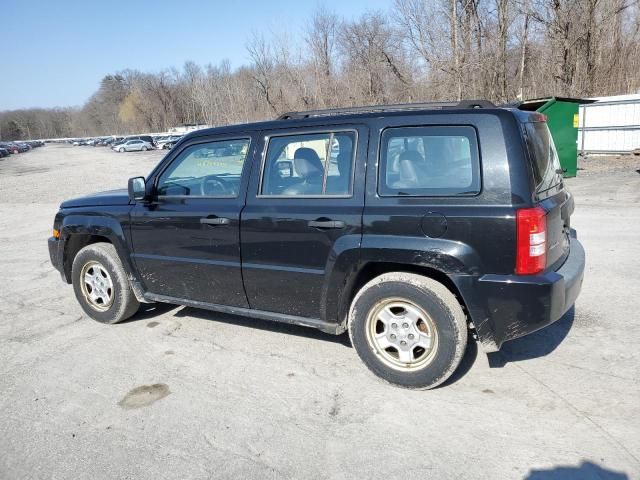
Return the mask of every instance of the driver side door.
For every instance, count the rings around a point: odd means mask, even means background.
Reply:
[[[131,234],[134,260],[145,288],[150,293],[162,296],[168,301],[173,298],[246,308],[248,305],[242,282],[240,256],[239,225],[240,215],[245,203],[247,184],[256,138],[252,133],[233,136],[195,137],[170,153],[147,181],[153,184],[151,201],[136,203],[131,212]]]

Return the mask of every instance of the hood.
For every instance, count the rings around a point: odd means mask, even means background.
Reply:
[[[64,201],[61,205],[61,208],[68,208],[92,206],[129,205],[128,189],[117,189],[93,194],[77,198]]]

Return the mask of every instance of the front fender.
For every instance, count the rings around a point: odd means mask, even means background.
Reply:
[[[128,227],[128,215],[130,206],[115,207],[110,206],[109,211],[77,212],[63,213],[60,228],[60,239],[62,243],[65,278],[70,283],[69,273],[71,268],[66,268],[73,260],[67,256],[69,242],[76,235],[83,235],[104,237],[113,244],[127,274],[131,281],[137,281],[137,272],[129,254],[130,250],[130,242],[129,237],[125,232]]]

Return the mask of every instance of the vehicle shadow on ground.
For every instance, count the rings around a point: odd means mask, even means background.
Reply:
[[[446,387],[456,382],[466,375],[473,366],[474,365],[478,355],[478,344],[470,337],[464,354],[459,365],[452,375],[444,382],[435,389],[437,389]]]
[[[275,332],[331,342],[339,344],[351,348],[351,344],[347,334],[335,335],[329,334],[313,328],[252,318],[243,316],[211,311],[189,307],[182,307],[173,314],[177,317],[191,317],[225,323],[259,330]],[[172,309],[176,306],[170,306]]]
[[[175,309],[174,317],[190,317],[236,325],[241,327],[274,332],[330,342],[352,348],[348,334],[334,335],[328,334],[313,328],[264,320],[195,308],[162,303],[142,304],[136,314],[122,323],[126,323],[151,319]],[[554,351],[563,341],[571,329],[574,321],[575,311],[573,306],[560,320],[538,331],[521,338],[506,342],[500,351],[487,354],[490,368],[502,368],[508,363],[543,357]],[[477,358],[479,350],[477,342],[470,339],[460,364],[452,376],[438,388],[447,386],[456,382],[465,375],[473,366]]]
[[[607,469],[593,463],[586,461],[577,466],[559,466],[549,469],[532,469],[524,479],[525,480],[620,480],[629,480],[628,475],[622,472]]]
[[[154,318],[167,312],[173,309],[181,308],[177,305],[170,304],[164,303],[142,303],[139,308],[137,312],[131,317],[119,323],[124,324],[131,322],[146,320]]]
[[[542,357],[547,355],[554,351],[562,342],[568,334],[571,329],[574,322],[575,314],[575,310],[573,306],[564,316],[554,323],[538,331],[523,337],[509,341],[503,344],[501,350],[487,355],[490,368],[503,368],[507,363],[532,359]]]

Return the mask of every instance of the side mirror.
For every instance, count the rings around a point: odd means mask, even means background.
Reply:
[[[128,180],[128,193],[130,201],[144,200],[146,197],[146,185],[144,177],[133,177]]]
[[[293,177],[293,162],[291,161],[281,161],[276,163],[279,175],[282,178],[286,178]]]

